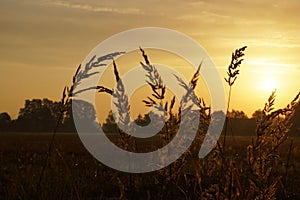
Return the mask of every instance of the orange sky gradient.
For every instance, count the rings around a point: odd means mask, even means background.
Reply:
[[[92,49],[99,43],[112,35],[129,29],[149,26],[162,27],[177,30],[191,37],[204,47],[215,63],[221,75],[225,78],[227,67],[231,58],[231,52],[235,49],[247,45],[246,55],[237,82],[233,87],[231,108],[245,111],[249,117],[256,110],[263,107],[272,90],[277,89],[277,97],[276,108],[282,107],[289,103],[300,90],[300,28],[299,19],[300,1],[296,0],[282,1],[270,0],[260,1],[256,0],[250,1],[224,1],[220,0],[202,1],[191,0],[157,1],[145,1],[131,0],[125,1],[103,0],[99,1],[83,0],[68,1],[46,0],[30,0],[26,1],[10,0],[0,0],[0,96],[0,112],[8,112],[13,118],[17,117],[19,108],[24,106],[24,99],[41,98],[48,98],[54,100],[59,100],[64,86],[70,84],[72,76],[78,66]],[[149,54],[150,58],[156,59],[153,55]],[[142,56],[136,63],[142,60]]]

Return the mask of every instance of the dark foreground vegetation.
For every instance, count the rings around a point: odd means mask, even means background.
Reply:
[[[221,159],[215,150],[205,158],[201,160],[196,156],[186,158],[186,164],[182,165],[175,163],[163,170],[144,174],[129,174],[116,171],[103,165],[91,156],[83,146],[76,133],[57,134],[55,147],[48,162],[39,195],[40,199],[120,199],[173,199],[196,199],[201,198],[214,199],[218,198],[225,199],[224,194],[230,191],[221,191],[220,184],[224,184],[227,189],[232,189],[232,199],[241,199],[244,191],[254,192],[249,197],[259,194],[263,187],[270,186],[276,191],[275,197],[279,199],[299,199],[300,191],[298,187],[300,183],[300,138],[289,138],[277,151],[281,156],[273,165],[272,172],[266,165],[264,170],[273,177],[265,175],[267,180],[274,179],[279,182],[276,186],[271,182],[260,182],[260,174],[253,172],[248,163],[247,149],[252,142],[253,137],[228,137],[226,160],[230,160],[231,170],[221,171]],[[49,144],[52,134],[8,133],[0,135],[0,199],[36,199],[36,189],[41,169],[44,163]],[[159,143],[160,138],[156,136],[155,140],[139,142],[137,146],[147,148],[152,142]],[[243,188],[243,192],[238,190],[239,185]],[[111,136],[114,142],[118,139]],[[267,193],[265,195],[272,195]]]
[[[179,85],[187,90],[179,104],[182,112],[174,112],[174,105],[175,97],[171,100],[164,99],[166,88],[157,70],[150,62],[145,52],[141,49],[142,55],[145,63],[140,63],[147,73],[148,83],[152,90],[152,95],[142,102],[147,106],[162,105],[167,113],[165,126],[160,133],[153,137],[145,139],[139,139],[126,134],[117,127],[110,114],[102,126],[110,140],[125,150],[135,152],[149,152],[168,144],[177,132],[181,120],[185,120],[184,115],[192,111],[187,104],[195,101],[200,115],[200,124],[197,130],[197,134],[192,144],[180,158],[170,165],[158,171],[142,174],[133,174],[120,172],[109,168],[103,165],[91,156],[86,150],[74,130],[73,118],[70,107],[72,99],[75,94],[87,90],[76,91],[76,87],[82,79],[89,77],[94,66],[100,65],[103,58],[93,57],[89,63],[83,68],[79,67],[73,78],[72,86],[65,88],[61,102],[52,102],[48,100],[38,100],[26,101],[25,107],[20,110],[19,118],[12,121],[7,113],[1,113],[0,123],[2,132],[0,136],[0,199],[261,199],[300,199],[300,191],[298,187],[300,183],[300,139],[296,136],[299,132],[299,93],[285,108],[274,110],[275,92],[271,94],[264,107],[259,111],[255,112],[252,119],[248,119],[242,112],[236,111],[229,112],[230,100],[230,91],[227,113],[211,113],[210,109],[200,97],[195,97],[193,91],[196,86],[199,75],[199,69],[195,72],[188,85],[178,78]],[[130,125],[129,116],[129,103],[115,62],[113,62],[114,74],[118,85],[114,91],[101,85],[92,87],[102,93],[114,96],[123,100],[116,103],[117,110],[121,124]],[[210,123],[215,123],[212,119],[217,120],[216,116],[226,116],[222,138],[218,140],[213,150],[203,159],[198,158],[198,153]],[[232,60],[228,68],[228,75],[226,81],[231,89],[236,80],[246,47],[235,50],[232,56]],[[75,104],[85,112],[75,114],[76,118],[91,123],[89,127],[94,127],[95,109],[85,102],[80,101]],[[137,118],[136,123],[142,125],[149,123],[149,117],[145,115]],[[46,131],[54,127],[54,133],[40,133]],[[112,59],[111,55],[104,58]]]

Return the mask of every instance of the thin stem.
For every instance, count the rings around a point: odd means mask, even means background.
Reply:
[[[52,136],[46,156],[45,161],[43,165],[42,170],[40,175],[39,180],[37,185],[36,194],[39,195],[41,183],[43,178],[46,167],[48,163],[49,158],[54,144],[55,138],[58,128],[63,116],[63,113],[60,113],[59,118],[58,118],[56,126],[53,132]]]
[[[291,140],[290,147],[289,148],[288,155],[286,163],[285,176],[285,183],[288,175],[288,171],[290,159],[291,154],[293,145],[293,140]]]
[[[224,135],[223,146],[223,154],[225,154],[225,149],[226,141],[228,126],[228,116],[230,104],[231,98],[231,94],[232,86],[230,86],[229,89],[228,100],[227,107],[225,122],[224,129],[225,127],[224,131]]]

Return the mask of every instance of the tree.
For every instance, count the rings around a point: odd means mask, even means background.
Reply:
[[[102,126],[103,131],[106,133],[113,133],[117,134],[118,130],[118,128],[114,118],[113,115],[112,111],[110,111],[105,121]]]
[[[150,114],[145,114],[143,117],[140,113],[137,118],[136,120],[135,118],[135,123],[140,126],[147,126],[151,121],[149,115]]]
[[[90,132],[98,132],[99,130],[99,125],[96,121],[96,112],[93,105],[85,101],[81,100],[73,99],[69,104],[70,106],[65,121],[69,121],[73,124],[75,120],[75,122],[80,124],[81,125],[76,127],[77,131]]]
[[[34,99],[32,100],[25,100],[25,104],[23,108],[20,109],[18,117],[16,121],[16,129],[19,131],[37,131],[46,132],[53,131],[54,128],[58,119],[59,107],[59,103],[46,99],[40,100],[42,99]]]
[[[0,131],[8,131],[10,129],[11,123],[11,118],[7,112],[2,112],[4,113],[0,113]]]
[[[252,114],[252,118],[259,119],[263,116],[263,111],[260,109],[257,110]]]
[[[242,111],[240,111],[232,109],[231,113],[230,110],[227,115],[228,118],[244,119],[248,119],[247,115]]]

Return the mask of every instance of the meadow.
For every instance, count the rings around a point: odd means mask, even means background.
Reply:
[[[165,170],[143,174],[131,174],[119,172],[103,165],[99,162],[85,149],[76,133],[60,133],[56,136],[55,143],[55,147],[51,154],[41,186],[39,198],[44,199],[164,199],[190,199],[201,198],[214,199],[214,194],[218,194],[217,187],[211,188],[208,186],[216,184],[221,177],[217,169],[209,169],[209,167],[217,167],[212,165],[214,151],[207,157],[201,160],[195,156],[186,161],[189,165],[180,170],[181,177],[169,177],[169,169],[175,170],[179,170],[176,164],[172,164]],[[51,137],[50,133],[1,133],[0,138],[0,199],[36,199],[36,189],[41,169],[44,163]],[[276,165],[278,173],[276,176],[281,176],[284,183],[282,186],[278,185],[280,192],[277,193],[277,198],[293,199],[299,199],[300,195],[300,191],[298,187],[300,183],[300,138],[289,138],[278,150],[283,159]],[[241,136],[232,137],[230,135],[227,140],[228,153],[227,157],[233,159],[237,166],[247,161],[247,147],[252,141],[253,137]],[[150,141],[146,139],[137,144],[141,147],[146,147],[161,142],[160,137],[156,137]],[[196,168],[201,172],[203,170],[203,177],[198,178],[193,173]],[[112,141],[117,142],[117,135],[109,135]],[[293,145],[292,152],[289,153],[290,141],[293,141]],[[286,175],[285,166],[288,161],[289,168]],[[245,169],[241,168],[240,172],[242,177]],[[197,185],[200,180],[201,188]],[[178,172],[170,172],[175,174]],[[206,196],[200,196],[206,194]]]
[[[165,168],[153,172],[138,174],[121,172],[105,166],[92,157],[84,147],[76,133],[72,132],[66,133],[58,132],[59,126],[65,122],[62,117],[69,116],[85,121],[93,128],[95,113],[90,105],[81,101],[73,102],[81,112],[71,115],[70,104],[74,96],[91,88],[76,90],[81,81],[93,75],[89,70],[100,65],[101,57],[95,60],[96,56],[83,68],[79,66],[74,76],[71,87],[65,87],[59,107],[60,116],[57,121],[57,125],[53,133],[32,132],[6,133],[0,133],[0,199],[172,199],[255,199],[259,200],[270,199],[300,199],[300,191],[298,187],[300,183],[300,139],[290,132],[293,122],[300,120],[295,113],[299,106],[300,93],[284,108],[275,110],[274,105],[276,97],[274,91],[266,101],[264,108],[257,113],[255,127],[251,136],[236,136],[233,131],[228,117],[230,104],[231,90],[239,73],[239,69],[246,46],[234,51],[228,69],[228,75],[225,79],[229,87],[227,113],[212,113],[201,97],[196,97],[193,91],[196,87],[200,68],[196,71],[188,85],[177,76],[178,84],[185,89],[186,93],[180,102],[180,111],[176,114],[174,110],[175,97],[171,100],[165,99],[166,88],[161,77],[155,67],[150,63],[144,50],[140,49],[145,62],[140,64],[147,73],[147,82],[152,90],[152,95],[142,102],[149,107],[158,105],[163,106],[167,114],[167,119],[163,128],[157,135],[146,139],[135,138],[118,129],[114,132],[106,133],[107,137],[120,148],[134,152],[148,152],[159,148],[169,143],[177,132],[182,121],[186,126],[186,134],[190,134],[190,119],[199,114],[200,125],[196,127],[196,136],[191,145],[180,158]],[[115,62],[113,61],[114,73],[117,85],[114,91],[102,85],[91,87],[101,93],[112,95],[119,100],[115,103],[121,124],[130,126],[129,102]],[[206,134],[210,123],[218,123],[218,117],[224,117],[225,123],[221,137],[217,140],[211,134]],[[217,142],[212,150],[203,160],[198,157],[199,150],[206,136],[211,136],[211,140]],[[191,105],[196,107],[199,113],[191,109]],[[295,131],[300,130],[296,127]]]

